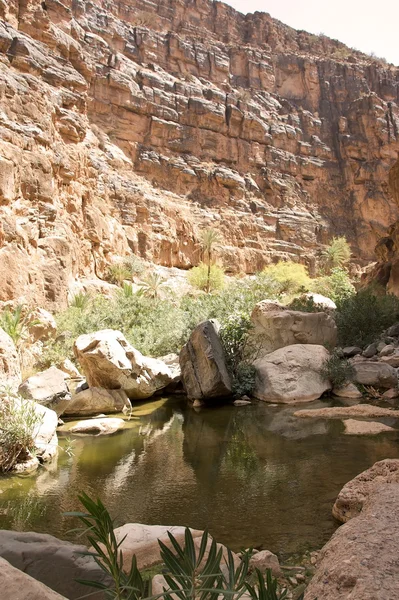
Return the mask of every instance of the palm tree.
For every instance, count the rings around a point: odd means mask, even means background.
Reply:
[[[161,286],[165,283],[163,279],[159,274],[155,273],[149,273],[147,277],[138,284],[141,288],[140,292],[141,292],[143,296],[154,299],[159,299],[160,297]]]
[[[202,248],[206,262],[207,266],[207,279],[206,292],[209,293],[210,291],[211,266],[212,262],[212,255],[214,248],[215,244],[220,244],[221,240],[220,234],[217,230],[210,228],[211,229],[204,230],[201,235],[201,242]]]
[[[351,254],[351,249],[349,244],[344,236],[340,237],[334,237],[328,246],[323,250],[322,255],[322,259],[327,273],[330,273],[332,269],[337,268],[341,268],[349,262]]]

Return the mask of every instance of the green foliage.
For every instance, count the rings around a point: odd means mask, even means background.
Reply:
[[[142,275],[145,271],[145,264],[143,260],[139,257],[133,254],[123,260],[123,264],[130,274],[130,278]]]
[[[17,348],[21,346],[28,336],[29,318],[30,312],[24,314],[24,306],[20,304],[12,311],[9,307],[5,308],[0,317],[0,327],[10,336]]]
[[[322,377],[330,381],[334,388],[340,388],[354,379],[354,369],[351,363],[346,359],[340,357],[336,351],[333,351],[329,357],[324,363],[320,373]]]
[[[290,261],[279,261],[278,264],[267,266],[262,273],[279,284],[279,294],[293,294],[301,292],[305,292],[310,289],[311,281],[307,269],[304,265]]]
[[[322,251],[322,258],[323,268],[328,275],[332,269],[342,268],[349,262],[351,255],[351,249],[349,244],[344,236],[340,237],[334,237],[328,246]]]
[[[315,302],[312,296],[301,296],[293,299],[288,306],[289,309],[296,311],[312,313],[321,312],[325,311],[324,307],[319,304],[315,303]]]
[[[0,471],[4,473],[10,471],[17,463],[26,460],[34,452],[35,446],[34,441],[43,418],[35,411],[35,403],[24,401],[8,392],[5,391],[0,394]]]
[[[209,292],[221,289],[224,285],[224,273],[222,268],[215,264],[208,265],[204,263],[200,263],[199,265],[191,269],[188,274],[188,280],[191,285],[197,289]]]
[[[251,395],[255,384],[256,368],[251,364],[256,358],[258,353],[258,349],[252,340],[250,335],[253,328],[249,315],[243,313],[231,315],[228,319],[220,331],[223,346],[226,358],[226,362],[228,370],[232,379],[234,395],[238,397],[244,395]]]
[[[22,500],[17,503],[12,501],[8,502],[7,509],[7,516],[11,517],[12,521],[12,527],[14,531],[27,531],[32,530],[35,521],[43,517],[46,511],[46,505],[42,498],[35,497],[31,492]]]
[[[125,281],[123,281],[121,292],[125,298],[132,298],[134,294],[133,288],[131,284]]]
[[[374,295],[371,290],[362,290],[355,295],[345,298],[337,304],[337,311],[335,317],[338,329],[338,340],[341,345],[354,345],[363,347],[373,342],[384,330],[399,320],[399,298],[393,295],[389,294],[381,296]]]
[[[71,299],[69,303],[69,306],[73,308],[84,310],[88,305],[91,299],[91,295],[90,294],[83,291],[80,291],[75,294]]]
[[[249,573],[249,553],[244,553],[241,563],[236,569],[232,552],[227,549],[227,558],[223,560],[223,547],[218,547],[216,541],[209,538],[208,533],[204,532],[197,549],[190,529],[186,527],[183,546],[168,532],[170,548],[159,539],[160,552],[164,565],[163,572],[166,584],[160,597],[166,600],[218,600],[221,596],[225,600],[238,600],[247,590],[253,600],[284,600],[288,597],[286,590],[279,591],[277,582],[268,569],[265,580],[261,572],[257,570],[257,582],[251,585],[247,581]],[[70,512],[65,515],[78,517],[85,527],[84,531],[94,552],[83,553],[93,557],[99,567],[106,573],[110,580],[110,585],[93,581],[78,580],[81,583],[102,590],[105,596],[111,600],[144,600],[147,590],[144,580],[137,567],[136,558],[133,554],[131,568],[126,574],[123,570],[123,556],[121,546],[125,538],[118,542],[114,532],[114,523],[105,507],[99,499],[95,501],[84,493],[78,496],[87,512]],[[222,559],[225,564],[222,570]],[[152,596],[153,600],[160,596]]]
[[[98,566],[109,576],[113,583],[109,587],[104,583],[94,581],[78,580],[78,582],[103,591],[106,597],[115,600],[139,600],[145,596],[145,584],[138,569],[135,555],[133,555],[131,567],[126,574],[123,569],[123,555],[120,548],[124,538],[118,543],[114,531],[114,523],[105,507],[100,500],[94,501],[86,493],[77,496],[87,512],[78,512],[66,513],[67,516],[77,516],[86,528],[87,538],[94,551],[85,554],[93,557]]]
[[[52,366],[59,367],[64,361],[66,359],[70,357],[72,349],[72,339],[70,344],[63,342],[56,342],[52,340],[44,346],[42,353],[37,361],[35,366],[40,370],[44,370]]]
[[[214,246],[218,244],[222,241],[221,240],[219,232],[212,228],[206,230],[202,232],[201,238],[201,242],[207,268],[206,273],[206,282],[205,287],[198,289],[204,289],[208,293],[213,289],[219,289],[223,285],[212,287],[211,280],[215,276],[212,276],[212,270],[214,265],[212,263],[212,258]]]
[[[132,276],[130,271],[128,267],[123,263],[125,262],[120,261],[109,265],[107,272],[107,280],[111,283],[118,285],[122,285],[124,280],[130,280]]]
[[[331,269],[330,274],[318,278],[313,280],[311,285],[311,289],[313,292],[321,294],[331,299],[336,303],[355,294],[355,289],[352,283],[351,283],[349,275],[346,269],[337,267]]]

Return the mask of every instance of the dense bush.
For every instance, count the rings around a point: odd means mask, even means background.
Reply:
[[[330,381],[334,388],[340,388],[354,379],[354,368],[348,360],[342,358],[334,351],[325,362],[320,373],[322,377]]]
[[[263,274],[279,284],[279,294],[292,294],[309,291],[311,284],[311,280],[308,274],[307,268],[304,265],[290,261],[279,261],[277,264],[268,266],[264,269]]]
[[[363,290],[354,295],[343,299],[337,303],[337,311],[335,317],[338,329],[338,340],[341,345],[355,345],[363,347],[374,341],[382,332],[385,329],[399,320],[399,298],[390,294],[378,296],[369,290]]]
[[[226,358],[226,362],[232,381],[233,394],[238,397],[245,395],[251,395],[254,390],[256,370],[252,363],[257,357],[258,352],[253,342],[250,334],[253,326],[249,316],[245,313],[230,315],[220,332]]]
[[[331,299],[336,303],[355,294],[355,289],[346,270],[342,268],[336,267],[331,270],[329,275],[322,276],[312,280],[311,287],[311,291],[317,293],[321,294]]]
[[[188,274],[188,280],[191,285],[197,289],[210,292],[212,291],[219,290],[224,287],[224,273],[222,268],[215,264],[208,265],[204,263],[201,263],[197,266],[192,268]]]
[[[35,410],[33,402],[25,402],[9,393],[2,391],[0,394],[0,472],[9,472],[17,463],[27,459],[34,450],[35,446],[34,440],[41,423],[41,418]]]
[[[325,273],[328,274],[334,269],[341,269],[349,262],[351,254],[350,246],[345,237],[334,237],[328,246],[322,251],[322,263]]]

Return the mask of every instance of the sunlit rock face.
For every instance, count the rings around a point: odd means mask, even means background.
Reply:
[[[358,259],[371,260],[376,242],[399,217],[399,211],[388,186],[389,173],[396,160],[398,148],[398,69],[346,48],[338,42],[291,29],[265,14],[242,15],[223,3],[161,0],[156,4],[133,0],[124,3],[40,0],[13,1],[0,3],[0,212],[0,301],[27,296],[50,308],[65,306],[68,288],[77,277],[103,277],[111,259],[132,252],[161,265],[188,268],[200,260],[199,230],[206,227],[217,227],[225,238],[219,257],[228,271],[256,272],[273,258],[302,259],[313,269],[318,248],[334,234],[346,234]]]

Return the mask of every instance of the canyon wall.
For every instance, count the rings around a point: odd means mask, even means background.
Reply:
[[[375,245],[386,235],[387,227],[399,218],[398,199],[388,185],[395,177],[399,145],[399,69],[353,50],[336,41],[292,29],[260,12],[244,16],[223,3],[204,0],[112,1],[55,0],[0,0],[0,301],[22,297],[52,308],[66,306],[68,288],[80,277],[104,278],[108,263],[131,252],[161,265],[188,268],[200,261],[200,230],[216,227],[224,239],[218,255],[228,271],[253,273],[277,258],[302,260],[313,269],[321,246],[334,235],[346,235],[360,265],[372,259]]]

